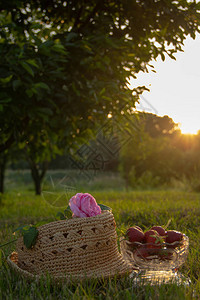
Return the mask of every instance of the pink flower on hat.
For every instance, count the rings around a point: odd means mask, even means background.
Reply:
[[[78,193],[70,199],[69,202],[70,209],[71,209],[73,213],[73,217],[90,217],[95,216],[99,214],[101,214],[101,209],[100,207],[93,196],[87,193]]]

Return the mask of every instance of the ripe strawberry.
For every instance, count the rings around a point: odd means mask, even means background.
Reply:
[[[149,229],[151,230],[147,230],[144,234],[144,240],[146,243],[149,236],[153,236],[154,234],[154,236],[158,234],[156,231]]]
[[[143,232],[143,230],[138,226],[134,226],[134,227]]]
[[[167,246],[170,247],[174,248],[178,246],[180,241],[183,239],[183,234],[181,232],[173,230],[168,230],[166,233],[166,243],[172,244],[173,243],[175,244],[173,245]]]
[[[149,256],[149,252],[147,251],[149,251],[147,247],[144,245],[143,245],[139,247],[135,250],[135,255],[139,256],[137,257],[145,258]]]
[[[131,227],[127,230],[126,234],[128,238],[129,241],[132,242],[142,242],[144,239],[144,232],[140,229],[139,229],[136,227]]]
[[[162,238],[158,233],[157,231],[153,230],[149,230],[145,232],[145,241],[148,245],[146,246],[149,248],[161,248],[162,246]]]
[[[165,236],[166,234],[166,232],[164,228],[160,226],[154,226],[150,229],[153,230],[157,231],[160,236]]]

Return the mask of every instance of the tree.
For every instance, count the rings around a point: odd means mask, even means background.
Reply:
[[[140,184],[148,182],[148,184],[156,184],[169,182],[172,177],[179,178],[179,171],[182,161],[181,150],[175,146],[174,140],[178,140],[180,135],[180,131],[177,127],[177,124],[173,122],[173,120],[167,116],[161,117],[153,114],[145,113],[139,113],[140,130],[136,132],[129,144],[122,148],[120,159],[120,169],[124,178],[125,178],[127,184],[136,187]]]
[[[56,143],[58,141],[59,131],[57,136],[55,136],[54,132],[51,132],[51,136],[44,128],[41,130],[39,130],[36,124],[36,129],[35,126],[31,129],[28,135],[29,139],[25,147],[22,146],[23,153],[25,158],[29,164],[31,172],[32,177],[34,182],[36,195],[40,195],[42,191],[41,185],[47,170],[50,160],[54,158],[56,154],[60,154],[60,151]]]
[[[162,117],[154,114],[148,113],[139,113],[140,117],[143,121],[144,123],[145,131],[148,132],[149,135],[154,138],[159,137],[167,137],[175,135],[180,134],[180,130],[178,124],[176,124],[173,120],[173,119],[166,115]]]
[[[104,122],[107,115],[121,114],[123,110],[131,113],[139,94],[146,88],[136,87],[130,91],[129,82],[130,77],[136,77],[139,71],[149,71],[151,60],[160,55],[164,61],[166,54],[173,58],[173,54],[181,50],[185,37],[189,35],[195,38],[195,34],[199,31],[199,13],[200,5],[194,1],[145,1],[139,0],[99,1],[29,0],[8,1],[1,1],[0,6],[0,54],[0,131],[6,138],[0,141],[0,152],[3,152],[12,145],[20,142],[26,145],[30,138],[28,134],[34,122],[40,125],[39,132],[44,126],[48,135],[63,130],[59,141],[60,149],[63,144],[73,148],[78,138],[86,136],[96,126],[97,122]]]

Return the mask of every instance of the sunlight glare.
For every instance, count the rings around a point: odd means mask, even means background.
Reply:
[[[187,123],[181,124],[180,125],[181,133],[184,134],[190,134],[194,135],[192,134],[196,135],[200,129],[198,125],[197,124],[193,124],[192,122],[188,124]]]

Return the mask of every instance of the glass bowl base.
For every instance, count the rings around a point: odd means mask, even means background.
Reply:
[[[133,278],[133,284],[138,286],[139,285],[152,285],[171,284],[182,285],[187,286],[191,283],[190,280],[183,275],[179,272],[171,270],[169,271],[164,271],[146,270],[142,270],[138,273],[134,272],[130,274],[130,278]]]

